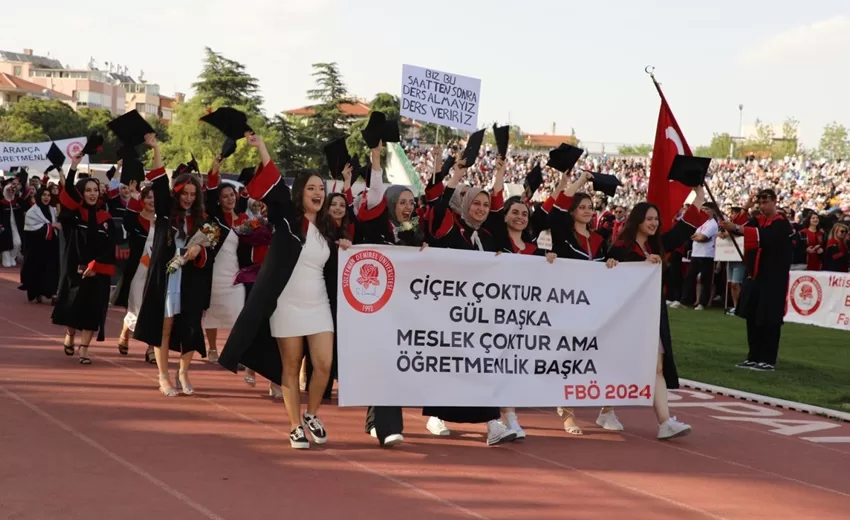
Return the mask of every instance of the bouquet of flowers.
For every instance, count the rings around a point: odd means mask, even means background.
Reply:
[[[203,248],[214,247],[219,243],[221,230],[219,226],[211,223],[207,223],[191,237],[182,251],[187,250],[193,246],[197,245]],[[188,260],[183,255],[179,250],[167,265],[167,273],[172,274],[184,266]]]
[[[235,232],[239,235],[240,242],[245,243],[253,247],[260,246],[266,246],[271,243],[272,231],[265,218],[255,218],[245,222],[239,226],[233,228]]]

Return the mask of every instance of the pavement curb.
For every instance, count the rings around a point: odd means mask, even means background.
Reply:
[[[680,383],[683,387],[715,394],[777,407],[829,418],[840,421],[850,422],[850,413],[785,400],[717,386],[695,381],[684,379],[680,379]]]

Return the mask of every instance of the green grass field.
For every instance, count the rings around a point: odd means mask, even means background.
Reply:
[[[688,309],[669,309],[673,346],[680,377],[724,387],[849,412],[850,408],[850,332],[796,324],[783,325],[776,372],[759,372],[736,368],[735,364],[745,359],[747,352],[745,321],[739,318],[727,316],[718,309],[695,311]]]

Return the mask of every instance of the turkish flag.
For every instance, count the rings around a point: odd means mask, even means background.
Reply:
[[[678,155],[693,155],[659,85],[654,83],[661,98],[661,102],[653,151],[647,197],[647,201],[658,206],[660,212],[659,216],[663,232],[673,226],[674,219],[690,193],[693,189],[678,182],[667,180],[674,158]]]

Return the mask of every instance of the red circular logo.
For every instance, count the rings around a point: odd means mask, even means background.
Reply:
[[[342,276],[342,288],[345,299],[353,309],[361,313],[370,314],[377,312],[383,308],[391,298],[395,283],[395,275],[394,266],[388,258],[379,252],[372,250],[365,250],[357,253],[348,260],[343,269]]]
[[[72,141],[74,142],[69,143],[66,149],[67,155],[69,157],[75,157],[81,153],[84,147],[83,143],[76,141]]]
[[[808,275],[804,275],[795,280],[790,289],[789,294],[789,299],[792,306],[797,313],[802,316],[808,316],[816,312],[822,303],[823,293],[822,289],[818,281],[814,278]]]

